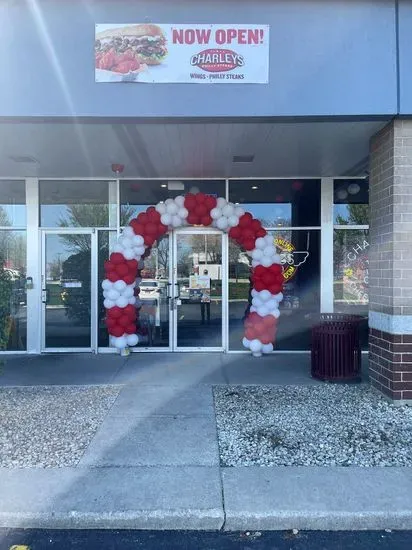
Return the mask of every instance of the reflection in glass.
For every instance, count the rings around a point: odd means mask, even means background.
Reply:
[[[369,246],[369,230],[336,229],[334,233],[334,311],[338,313],[354,314],[364,316],[365,320],[362,324],[361,329],[362,347],[367,348],[367,320],[369,303],[368,290]]]
[[[269,228],[297,226],[320,226],[320,180],[234,180],[229,182],[229,200],[237,204],[241,204],[244,209],[260,220],[263,226]]]
[[[202,234],[180,234],[176,235],[177,243],[177,318],[177,347],[222,347],[222,235],[204,233]]]
[[[109,181],[50,181],[39,181],[40,207],[40,222],[42,227],[117,227],[116,210],[113,204],[115,196],[109,202]]]
[[[26,224],[26,218],[25,181],[14,181],[0,180],[0,227],[24,227]]]
[[[143,180],[122,180],[120,183],[120,225],[125,226],[135,217],[141,212],[145,211],[148,206],[154,205],[169,198],[173,198],[179,195],[184,195],[190,192],[194,193],[201,192],[212,195],[216,197],[225,197],[225,182],[222,180],[195,180],[173,181],[161,180],[163,181]]]
[[[275,346],[276,350],[305,350],[310,349],[310,338],[313,321],[320,310],[320,230],[283,230],[270,232],[274,239],[283,263],[286,280],[284,288],[284,300],[280,303],[281,314]],[[249,278],[251,262],[250,257],[235,244],[230,242],[229,249],[229,343],[230,349],[237,350],[243,349],[241,342],[243,335],[243,321],[251,301],[251,286]]]
[[[139,296],[142,303],[138,313],[138,330],[139,342],[137,347],[169,347],[169,294],[170,290],[169,279],[169,269],[170,265],[169,250],[169,236],[165,235],[151,248],[150,253],[144,260],[144,266],[140,272],[141,279]]]
[[[43,284],[43,295],[46,300],[45,311],[45,348],[91,348],[91,234],[45,234],[45,280]]]
[[[0,351],[26,350],[27,318],[26,277],[26,231],[0,230]]]
[[[334,180],[334,223],[337,225],[369,225],[369,183],[368,179],[351,179],[349,180]]]

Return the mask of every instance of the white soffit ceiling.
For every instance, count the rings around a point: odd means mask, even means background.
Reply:
[[[352,175],[363,175],[367,162],[370,137],[387,123],[381,121],[335,122],[266,122],[156,123],[130,124],[101,122],[76,124],[55,122],[45,123],[0,123],[0,177],[112,177],[111,164],[116,163],[125,164],[124,177],[192,178],[225,177],[305,177]],[[254,155],[253,163],[233,163],[234,155]]]

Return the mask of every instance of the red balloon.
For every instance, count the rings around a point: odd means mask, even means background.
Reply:
[[[107,272],[106,277],[109,281],[114,282],[118,281],[120,278],[116,271],[112,271],[108,273]]]
[[[147,246],[151,247],[154,243],[156,241],[156,237],[155,236],[146,234],[144,237],[144,241]]]
[[[124,263],[120,264],[119,263],[116,267],[116,271],[119,276],[122,277],[128,275],[129,271],[127,265]]]
[[[157,224],[160,220],[160,213],[156,211],[155,207],[151,206],[146,211],[147,216],[150,222],[153,222]]]
[[[118,325],[124,328],[128,326],[130,324],[130,320],[128,316],[127,315],[123,315],[117,320]]]
[[[135,305],[129,304],[124,308],[123,309],[123,313],[131,318],[133,318],[134,319],[136,314],[136,310],[134,306]]]
[[[158,231],[158,227],[156,223],[150,222],[145,226],[145,233],[149,235],[156,235]]]
[[[204,226],[210,226],[213,221],[213,219],[209,216],[211,215],[206,215],[201,218],[201,224]]]
[[[114,270],[116,265],[109,261],[105,261],[104,264],[104,268],[106,272],[109,272]]]
[[[242,240],[246,241],[247,240],[254,239],[255,237],[255,233],[252,229],[248,228],[243,228],[242,233]]]
[[[236,226],[237,227],[232,227],[229,231],[229,235],[231,238],[236,240],[239,239],[242,233],[242,231],[240,227]]]
[[[247,328],[245,332],[245,337],[249,340],[255,339],[254,338],[254,333],[253,329],[249,328]]]
[[[124,258],[122,254],[118,252],[117,252],[110,254],[110,261],[114,264],[116,265],[121,264],[124,262]]]
[[[144,225],[149,222],[148,216],[146,213],[142,212],[141,214],[140,212],[136,219],[140,224]]]
[[[165,225],[161,223],[159,223],[158,226],[158,235],[163,235],[167,233],[168,229],[169,228]]]
[[[131,272],[132,269],[133,270],[137,270],[138,266],[138,263],[136,259],[131,259],[133,260],[128,260],[127,259],[126,264]]]
[[[107,312],[107,316],[117,319],[123,314],[123,309],[117,306],[115,306],[113,307],[108,309]]]
[[[125,332],[128,334],[132,334],[136,333],[136,325],[134,324],[130,324],[125,328]]]
[[[116,319],[109,317],[105,320],[106,327],[109,329],[109,328],[113,328],[117,323],[116,324]]]
[[[253,219],[251,223],[252,230],[256,232],[257,231],[262,227],[260,221],[256,219]]]
[[[195,207],[194,212],[200,218],[207,215],[208,213],[208,209],[206,205],[204,204],[199,204]]]
[[[264,344],[268,344],[273,342],[273,340],[272,335],[270,335],[266,333],[265,333],[260,336],[260,341]]]
[[[259,278],[255,283],[254,286],[255,289],[260,292],[266,288],[266,285],[264,283],[263,284]]]
[[[210,195],[206,195],[205,199],[205,203],[209,210],[210,210],[216,207],[217,205],[217,199],[214,197]]]
[[[136,278],[136,276],[132,274],[129,273],[123,277],[124,282],[129,285],[133,284]]]
[[[239,226],[242,227],[247,227],[250,225],[251,225],[253,218],[251,214],[247,212],[239,218]]]
[[[200,192],[195,195],[196,202],[199,204],[203,204],[205,202],[206,196],[204,193]]]
[[[124,332],[125,332],[124,328],[116,324],[116,325],[108,330],[109,334],[113,335],[114,336],[119,337],[123,336]]]
[[[271,293],[272,294],[277,294],[282,291],[282,285],[276,284],[272,284],[268,289]]]
[[[246,250],[253,250],[255,247],[255,240],[253,239],[248,239],[243,241],[243,246],[245,249]]]
[[[265,273],[264,273],[261,279],[262,281],[263,282],[269,286],[275,282],[275,277],[269,270]]]
[[[196,214],[190,213],[189,214],[187,218],[187,222],[191,225],[197,225],[198,223],[198,216]]]
[[[257,232],[256,230],[256,236],[257,238],[261,237],[265,237],[267,235],[267,231],[261,227]]]
[[[144,225],[140,223],[136,220],[132,220],[132,222],[130,222],[130,225],[133,229],[135,234],[138,235],[143,235],[144,233]]]
[[[184,205],[189,211],[195,207],[197,203],[196,200],[195,195],[191,193],[187,193],[185,197]]]

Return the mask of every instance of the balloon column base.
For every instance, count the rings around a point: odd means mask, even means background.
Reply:
[[[126,357],[130,355],[130,348],[126,347],[128,348],[123,348],[120,350],[120,354],[122,357]]]
[[[263,354],[260,352],[255,352],[251,354],[253,355],[252,356],[257,358],[262,357]]]

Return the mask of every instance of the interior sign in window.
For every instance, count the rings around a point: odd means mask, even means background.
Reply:
[[[140,24],[97,24],[95,35],[95,82],[185,83],[269,83],[269,25],[202,25],[156,24],[142,23]]]

